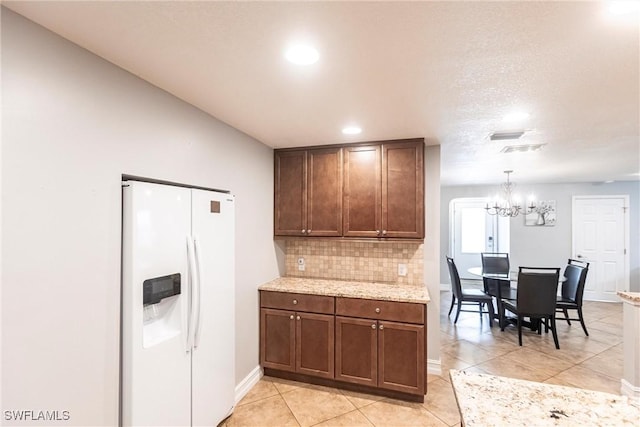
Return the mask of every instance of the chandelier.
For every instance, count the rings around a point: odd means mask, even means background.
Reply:
[[[514,171],[508,170],[503,172],[507,175],[506,182],[501,185],[503,195],[501,199],[497,198],[494,201],[492,207],[487,203],[484,209],[486,210],[489,215],[498,215],[504,217],[515,217],[521,214],[525,215],[534,211],[535,207],[532,199],[529,206],[524,207],[519,204],[517,200],[514,200],[512,193],[514,186],[514,184],[510,182],[509,175]]]

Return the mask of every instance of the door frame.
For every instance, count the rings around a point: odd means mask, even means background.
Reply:
[[[625,248],[623,256],[624,270],[623,289],[616,289],[616,291],[628,291],[630,284],[630,200],[629,195],[622,194],[620,195],[586,195],[572,196],[572,209],[571,238],[572,243],[571,254],[572,259],[575,259],[576,253],[576,235],[575,231],[576,219],[576,200],[602,199],[622,199],[624,204],[623,209],[623,228],[624,248]]]

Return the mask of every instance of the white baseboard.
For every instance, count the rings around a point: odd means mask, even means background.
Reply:
[[[253,386],[259,382],[263,375],[263,369],[258,365],[236,386],[235,391],[235,404],[237,405],[240,400],[250,391]]]
[[[630,383],[623,378],[621,381],[621,391],[622,395],[628,396],[630,400],[637,404],[640,404],[640,386],[635,386]]]
[[[429,374],[441,376],[442,375],[441,362],[438,358],[438,360],[428,359],[427,362],[427,373]]]

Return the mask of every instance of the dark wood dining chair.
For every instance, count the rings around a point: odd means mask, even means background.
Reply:
[[[538,324],[538,332],[540,333],[542,326],[542,320],[552,332],[556,349],[560,349],[558,340],[555,320],[556,306],[556,298],[560,268],[548,268],[520,267],[518,275],[517,297],[515,302],[503,299],[502,304],[503,309],[507,310],[513,313],[517,316],[517,325],[519,345],[522,346],[522,328],[524,317],[529,317],[531,322]],[[500,329],[504,330],[503,325]]]
[[[515,300],[516,296],[515,290],[511,289],[509,277],[510,269],[509,253],[491,253],[486,252],[481,253],[482,269],[483,274],[491,274],[506,275],[505,279],[490,278],[483,276],[483,284],[485,293],[496,298],[496,308],[497,312],[492,317],[498,319],[500,327],[503,328],[505,320],[501,314],[503,311],[501,304],[502,299]]]
[[[452,294],[452,300],[450,309],[448,315],[450,316],[454,306],[457,301],[457,310],[454,322],[456,324],[461,311],[470,312],[476,310],[461,310],[462,305],[478,304],[480,317],[484,313],[488,314],[490,327],[492,327],[492,317],[494,312],[492,298],[491,296],[478,289],[463,289],[461,283],[457,268],[453,259],[454,258],[446,257],[451,280]],[[483,304],[487,304],[487,311],[482,311]]]
[[[563,313],[564,317],[556,317],[560,320],[566,320],[569,325],[571,325],[570,320],[579,320],[586,336],[589,336],[584,320],[582,308],[584,289],[589,266],[590,263],[578,260],[570,259],[564,271],[564,275],[565,279],[561,287],[561,296],[557,296],[556,307],[556,312]],[[567,310],[576,310],[579,318],[570,318]]]
[[[510,269],[509,254],[507,253],[494,253],[482,252],[481,255],[482,267],[483,273],[494,274],[508,274]]]

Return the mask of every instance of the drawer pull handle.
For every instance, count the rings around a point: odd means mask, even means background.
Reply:
[[[294,315],[290,315],[290,319],[293,320],[294,319]]]
[[[376,325],[374,323],[373,325],[372,323],[371,328],[375,330],[376,329]]]
[[[299,320],[300,320],[300,316],[297,316],[296,319]]]
[[[295,298],[293,301],[294,306],[295,305],[299,304],[298,303],[298,302]]]
[[[375,308],[375,312],[378,313],[382,312],[381,311],[380,308]]]
[[[383,330],[384,328],[385,327],[381,324],[379,327],[380,330]]]

